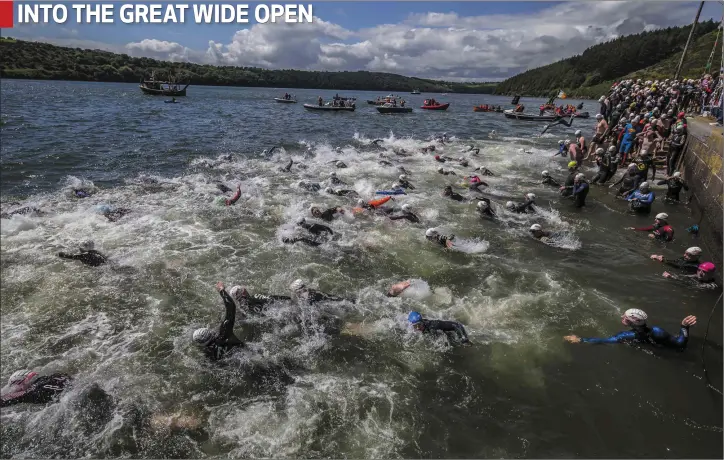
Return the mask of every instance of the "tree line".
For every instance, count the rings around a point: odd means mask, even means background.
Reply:
[[[417,89],[423,92],[447,92],[489,94],[493,93],[496,83],[458,83],[408,77],[388,73],[360,71],[329,72],[325,71],[273,70],[251,67],[201,65],[185,62],[167,62],[143,57],[139,58],[105,51],[63,47],[45,43],[16,40],[11,38],[2,38],[0,42],[0,78],[9,78],[48,80],[64,80],[135,83],[155,72],[159,76],[175,75],[176,81],[198,85],[298,88],[341,90],[363,90],[407,92]]]
[[[533,96],[546,97],[562,89],[572,96],[581,96],[596,97],[601,94],[598,88],[609,87],[612,82],[627,75],[654,65],[674,56],[678,59],[687,40],[691,25],[680,27],[671,27],[622,37],[590,47],[581,54],[544,66],[529,70],[501,82],[496,89],[496,94]],[[718,24],[710,20],[698,24],[693,37],[698,39],[708,34],[712,35],[711,46]],[[667,74],[659,72],[663,78],[672,78],[676,67]]]

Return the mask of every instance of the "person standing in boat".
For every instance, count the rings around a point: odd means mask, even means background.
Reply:
[[[323,106],[323,99],[320,95],[318,98],[318,104],[319,106]]]

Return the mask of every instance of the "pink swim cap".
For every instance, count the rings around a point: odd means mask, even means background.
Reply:
[[[706,272],[714,272],[716,269],[716,265],[710,262],[703,262],[705,263],[701,263],[698,267],[698,269],[703,271]]]

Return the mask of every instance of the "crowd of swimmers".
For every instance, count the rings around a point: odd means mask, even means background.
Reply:
[[[603,185],[614,179],[619,166],[626,168],[610,186],[619,198],[626,199],[633,213],[650,213],[656,197],[648,181],[655,181],[657,161],[654,155],[669,144],[669,156],[680,156],[687,127],[685,113],[677,113],[677,101],[666,89],[672,82],[621,82],[613,87],[610,94],[602,98],[593,138],[589,146],[579,129],[572,140],[560,140],[557,155],[563,157],[567,163],[568,176],[562,181],[543,170],[541,186],[557,187],[561,197],[572,200],[575,207],[584,207],[591,185]],[[300,305],[315,305],[326,302],[356,302],[356,300],[325,293],[314,289],[298,278],[289,287],[289,293],[283,295],[253,294],[239,284],[227,290],[221,281],[215,285],[224,306],[224,318],[216,328],[204,327],[194,330],[190,338],[213,362],[245,345],[234,332],[238,309],[247,315],[264,315],[267,307],[276,301]],[[481,195],[488,184],[479,176],[495,176],[493,172],[483,167],[472,167],[464,157],[455,158],[437,154],[435,144],[446,145],[450,140],[445,133],[417,153],[429,156],[430,162],[444,163],[449,162],[471,170],[469,175],[461,175],[469,192],[481,194],[472,198],[455,192],[450,184],[442,189],[442,197],[460,203],[475,202],[474,209],[483,220],[495,220],[503,213],[537,213],[535,192],[526,192],[520,202],[497,203]],[[347,213],[366,214],[395,221],[406,221],[408,225],[423,223],[410,204],[404,204],[398,209],[385,205],[389,200],[365,200],[340,179],[335,171],[330,171],[325,184],[302,181],[298,186],[306,191],[354,199],[357,205],[350,210],[337,206],[327,209],[313,205],[309,210],[310,217],[329,223]],[[687,316],[682,320],[678,335],[674,336],[656,326],[649,326],[647,313],[633,307],[622,314],[622,323],[628,330],[607,338],[582,338],[572,334],[564,338],[570,343],[610,343],[633,342],[683,349],[687,345],[690,327],[696,324],[695,316]],[[29,370],[20,370],[11,375],[7,392],[2,395],[2,406],[24,403],[48,403],[68,387],[72,379],[65,375],[42,376]],[[702,249],[694,246],[687,249],[680,259],[670,260],[654,253],[649,259],[667,266],[664,277],[698,289],[720,289],[715,280],[716,266],[702,258]],[[460,322],[425,318],[419,311],[410,311],[406,317],[411,330],[429,334],[443,334],[451,345],[472,344],[464,327]],[[330,226],[299,216],[295,222],[295,235],[282,237],[282,243],[320,246],[335,235]],[[108,257],[96,250],[91,240],[81,244],[76,252],[59,252],[58,257],[95,267],[108,263]],[[657,184],[667,186],[666,201],[679,203],[681,190],[688,190],[682,175],[675,169],[676,161],[666,160],[666,175]],[[666,242],[674,239],[675,233],[667,213],[657,213],[651,225],[628,230],[648,233],[650,238]],[[455,248],[455,236],[429,227],[423,234],[427,240],[447,250]],[[396,165],[401,174],[390,188],[406,194],[416,191],[404,166]],[[530,238],[545,242],[556,235],[536,222],[529,229]],[[103,205],[98,211],[112,221],[125,216],[131,210]],[[236,192],[230,198],[219,197],[219,205],[233,206],[241,196],[240,186],[235,191],[223,186],[222,193]],[[401,296],[411,285],[411,280],[394,284],[386,293],[392,297]],[[590,157],[597,166],[596,176],[589,181],[581,169]],[[389,157],[380,153],[380,165],[395,166]],[[77,189],[72,192],[79,198],[90,196],[89,190]],[[413,153],[397,148],[394,153],[403,159]],[[446,176],[459,174],[441,167],[436,172]],[[478,155],[480,149],[471,145],[464,153]],[[334,167],[347,168],[342,160],[333,160]],[[378,138],[372,144],[376,146],[385,141]],[[291,163],[282,171],[291,172]]]

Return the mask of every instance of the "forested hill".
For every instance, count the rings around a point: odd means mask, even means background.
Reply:
[[[180,81],[189,82],[193,85],[204,85],[326,89],[341,90],[366,90],[408,92],[416,88],[423,92],[447,92],[491,94],[496,83],[454,83],[406,77],[394,74],[362,71],[350,72],[326,72],[291,70],[270,70],[248,67],[217,66],[159,61],[148,58],[134,58],[127,55],[95,50],[61,47],[45,43],[16,40],[9,38],[0,38],[0,77],[48,80],[66,80],[137,83],[143,76],[148,77],[153,70],[164,77],[170,72],[174,73]]]
[[[691,25],[668,28],[618,38],[586,49],[582,54],[519,74],[500,83],[496,89],[496,94],[516,94],[546,97],[561,89],[571,96],[594,97],[588,89],[606,82],[612,82],[626,75],[656,64],[672,56],[679,56],[687,40]],[[717,30],[718,24],[710,20],[698,24],[693,37],[698,38]]]

